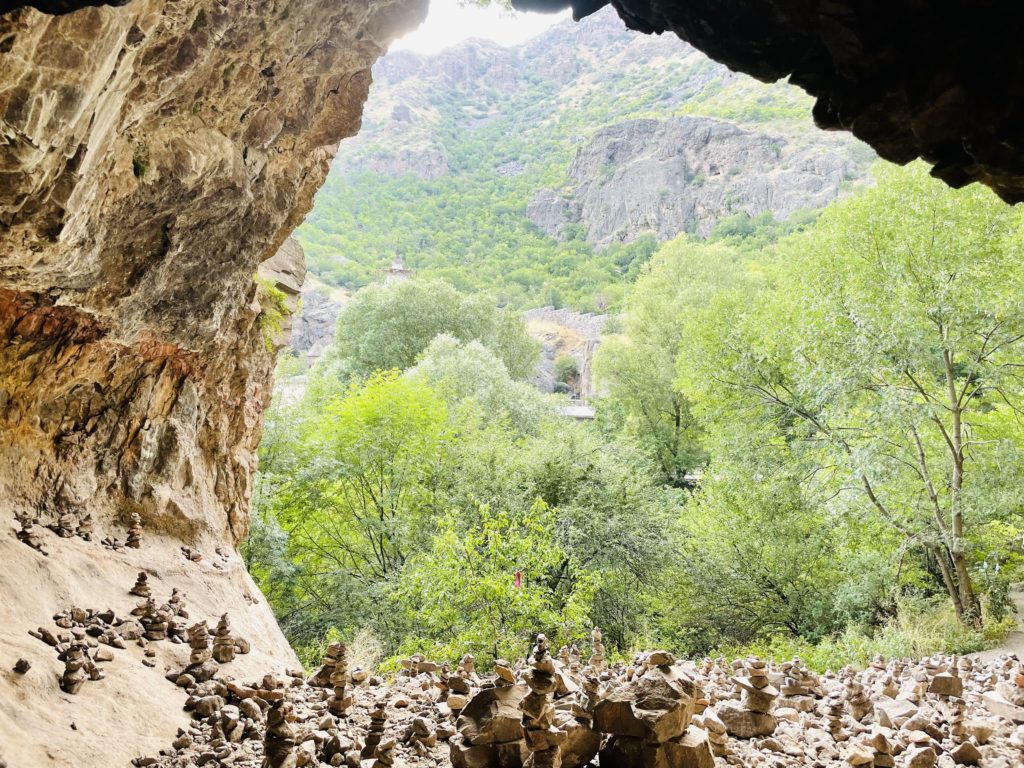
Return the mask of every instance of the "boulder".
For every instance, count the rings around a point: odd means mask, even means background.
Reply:
[[[755,712],[746,709],[736,702],[726,701],[717,706],[716,713],[721,721],[725,724],[728,734],[736,738],[745,739],[771,735],[777,727],[777,718],[772,714]]]

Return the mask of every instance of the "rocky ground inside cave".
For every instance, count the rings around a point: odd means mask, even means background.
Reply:
[[[391,682],[345,666],[343,646],[333,646],[322,668],[307,680],[297,670],[291,678],[238,682],[225,675],[192,688],[187,706],[194,719],[166,751],[134,761],[137,766],[235,765],[240,766],[453,766],[459,768],[534,766],[593,766],[711,768],[717,765],[926,767],[964,765],[1010,768],[1024,761],[1024,671],[1018,658],[1004,655],[984,665],[967,658],[937,656],[916,662],[876,660],[868,669],[816,676],[795,659],[781,664],[757,659],[679,661],[665,651],[641,653],[628,665],[605,666],[598,651],[585,662],[577,649],[562,649],[552,656],[542,639],[529,659],[513,665],[500,662],[494,674],[478,675],[469,656],[454,668],[415,657],[403,661],[404,670]]]
[[[4,675],[33,680],[35,705],[46,708],[71,699],[85,703],[96,718],[127,715],[117,708],[118,692],[104,686],[106,670],[128,665],[148,675],[130,679],[151,700],[180,702],[178,735],[150,754],[134,756],[135,767],[236,766],[251,768],[450,766],[454,768],[584,766],[710,768],[717,766],[863,766],[921,768],[978,765],[987,768],[1011,768],[1024,762],[1024,666],[1014,653],[985,658],[936,656],[916,661],[878,658],[866,669],[814,674],[797,659],[781,662],[757,659],[681,661],[665,650],[640,653],[628,664],[607,665],[599,629],[584,647],[551,648],[540,634],[527,660],[497,662],[494,672],[482,674],[469,654],[454,666],[416,656],[403,660],[403,670],[391,680],[349,665],[344,645],[330,645],[321,667],[308,677],[300,668],[261,673],[259,663],[272,668],[228,613],[208,618],[209,601],[195,614],[186,591],[142,570],[124,582],[117,609],[67,604],[44,625],[22,627],[21,657],[4,660]],[[127,558],[145,546],[146,534],[136,518],[129,521],[123,538],[95,539],[89,519],[66,516],[44,526],[21,514],[11,534],[19,553],[50,560],[77,545],[98,546]],[[177,555],[186,568],[229,569],[231,555],[182,550]],[[20,768],[9,754],[5,744],[0,766]],[[44,739],[46,734],[24,732],[21,740]],[[81,719],[71,729],[89,727]]]

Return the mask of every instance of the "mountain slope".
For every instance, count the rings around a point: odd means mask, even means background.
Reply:
[[[608,8],[581,23],[561,25],[515,49],[475,40],[432,56],[395,51],[379,61],[360,136],[344,145],[309,217],[299,231],[312,271],[328,283],[355,288],[375,278],[397,251],[422,275],[443,277],[466,289],[493,289],[501,301],[526,306],[570,304],[585,310],[603,310],[619,298],[624,277],[630,279],[653,250],[654,242],[687,231],[706,236],[720,219],[740,213],[754,216],[766,211],[781,219],[802,208],[818,208],[863,177],[872,152],[849,137],[816,132],[809,119],[810,98],[786,84],[766,85],[729,71],[677,40],[629,33]]]

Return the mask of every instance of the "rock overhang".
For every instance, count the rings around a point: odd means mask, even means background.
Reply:
[[[985,183],[1010,204],[1024,199],[1024,93],[1016,85],[1024,72],[1024,50],[1018,42],[1024,27],[1024,11],[1015,3],[922,3],[911,0],[860,3],[855,0],[572,0],[512,0],[513,6],[525,10],[557,10],[572,6],[574,18],[581,19],[610,3],[629,28],[645,33],[672,32],[725,65],[768,82],[787,78],[816,98],[813,121],[824,130],[847,130],[873,147],[881,157],[901,165],[920,157],[933,166],[933,174],[955,188],[974,182]]]

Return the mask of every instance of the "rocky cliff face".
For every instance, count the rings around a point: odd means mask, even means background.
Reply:
[[[291,336],[291,350],[298,356],[305,359],[310,364],[320,357],[334,339],[338,316],[343,305],[317,288],[308,288],[302,292],[301,309],[296,319],[297,323]]]
[[[727,122],[707,118],[685,117],[666,120],[634,119],[600,130],[577,154],[567,173],[574,186],[564,196],[544,188],[532,198],[526,214],[543,231],[560,238],[569,223],[583,223],[588,241],[605,246],[613,242],[627,242],[647,233],[663,241],[687,230],[706,237],[719,220],[740,212],[755,216],[766,211],[783,220],[799,209],[820,209],[841,193],[843,182],[858,178],[862,171],[845,152],[846,143],[840,139],[832,145],[820,136],[811,142],[758,131],[745,130]]]
[[[131,514],[139,514],[148,537],[144,564],[162,578],[180,558],[179,545],[208,553],[218,546],[231,553],[219,567],[190,574],[186,588],[210,593],[205,609],[235,611],[278,660],[289,661],[290,652],[232,549],[246,535],[251,481],[277,334],[302,278],[301,251],[282,244],[309,207],[339,140],[357,131],[374,61],[394,34],[418,22],[426,5],[416,0],[371,0],[319,3],[136,0],[123,6],[88,8],[54,18],[29,8],[0,17],[0,327],[0,484],[10,526],[14,513],[29,512],[44,524],[93,525],[95,542],[106,537],[123,540]],[[1,552],[14,569],[5,574],[4,592],[31,583],[34,599],[0,628],[0,647],[39,652],[27,632],[82,589],[67,581],[88,572],[91,594],[103,598],[122,589],[123,563],[95,564],[120,557],[99,545],[54,546],[47,561],[4,533]],[[120,742],[118,757],[134,748],[100,717],[97,733],[76,735],[64,725],[39,753],[9,765],[102,764],[89,749]],[[16,729],[51,728],[49,699],[28,716],[6,704],[26,697],[22,679],[0,678],[0,744],[11,744]],[[93,559],[92,568],[67,567]]]
[[[342,146],[313,210],[297,233],[309,257],[311,272],[328,284],[354,289],[371,282],[398,252],[421,274],[448,279],[464,273],[512,303],[565,302],[597,310],[608,300],[609,287],[586,284],[604,271],[600,255],[588,260],[583,254],[648,233],[665,240],[686,231],[707,234],[719,219],[740,212],[771,212],[783,218],[797,208],[819,208],[837,196],[844,181],[864,181],[874,152],[847,135],[818,132],[806,118],[813,102],[799,89],[783,83],[768,86],[721,66],[672,36],[648,36],[631,33],[610,7],[579,22],[557,24],[530,42],[506,48],[475,39],[430,56],[394,50],[375,65],[375,81],[360,135]],[[570,286],[565,278],[572,268],[584,277]]]

